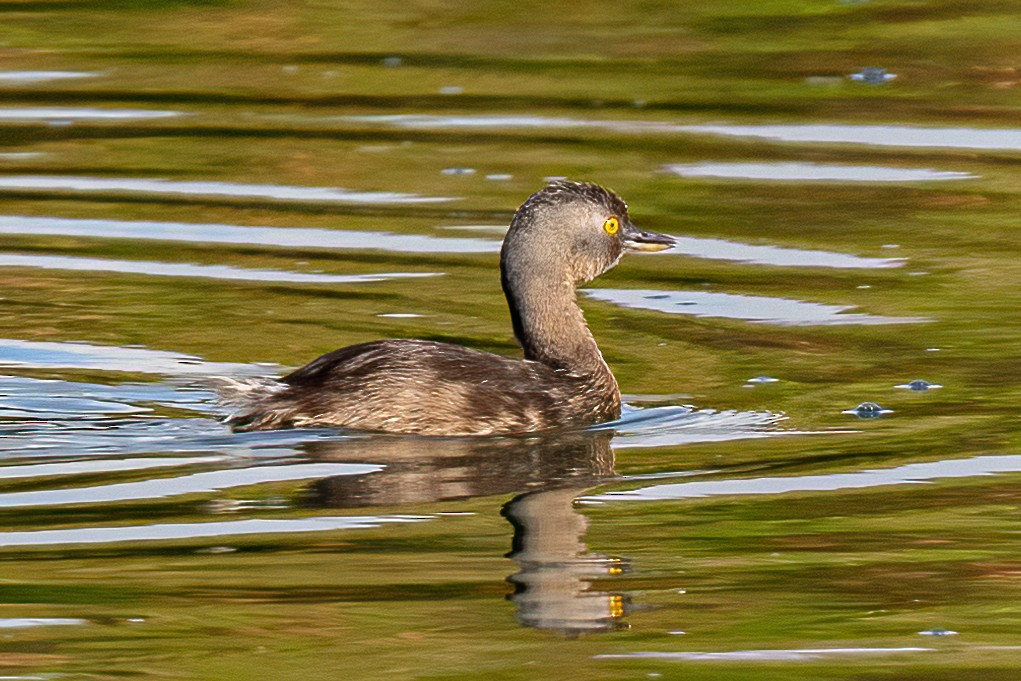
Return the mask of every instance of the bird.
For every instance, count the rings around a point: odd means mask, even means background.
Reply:
[[[379,340],[345,347],[321,356],[277,380],[223,393],[226,403],[239,407],[223,420],[234,432],[301,427],[335,427],[348,430],[435,436],[520,435],[583,428],[620,418],[622,398],[616,379],[604,359],[577,302],[576,288],[613,268],[628,251],[661,251],[675,244],[672,236],[639,230],[630,219],[627,205],[618,195],[595,183],[557,180],[531,195],[515,212],[502,244],[500,260],[501,283],[509,308],[514,334],[523,349],[523,358],[516,359],[448,343],[410,339]]]

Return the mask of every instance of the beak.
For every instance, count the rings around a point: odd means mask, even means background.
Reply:
[[[622,236],[625,247],[630,251],[636,251],[653,252],[665,250],[673,247],[675,242],[674,238],[668,235],[658,233],[641,231],[628,221],[624,227]]]

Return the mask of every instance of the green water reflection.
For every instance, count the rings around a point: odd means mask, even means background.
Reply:
[[[44,1],[0,0],[0,597],[0,675],[19,678],[710,679],[1016,679],[1018,663],[1021,471],[1018,456],[1021,195],[1016,3],[908,1],[533,4]],[[676,252],[628,260],[581,298],[591,327],[630,402],[641,407],[692,404],[704,411],[634,412],[620,429],[553,441],[414,441],[320,432],[232,435],[217,424],[206,375],[272,374],[340,346],[385,337],[429,338],[516,355],[497,271],[497,241],[514,208],[552,175],[599,181],[624,195],[639,226],[692,239]],[[776,300],[913,323],[793,323]],[[841,413],[869,400],[893,412],[872,420]],[[849,78],[869,66],[897,76],[876,85]],[[765,246],[811,262],[764,263]],[[944,386],[927,392],[894,388],[916,378]],[[763,312],[766,323],[736,313],[735,300]]]

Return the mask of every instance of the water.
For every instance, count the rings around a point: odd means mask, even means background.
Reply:
[[[1005,56],[1016,53],[1017,8],[832,1],[807,8],[780,3],[507,6],[250,3],[15,3],[4,12],[0,80],[0,495],[0,675],[9,678],[135,678],[478,679],[1016,679],[1018,664],[1019,371],[1019,71]],[[679,237],[674,251],[629,258],[578,296],[629,403],[620,422],[556,438],[428,439],[309,430],[232,434],[220,424],[212,377],[259,380],[343,345],[385,337],[427,338],[516,355],[497,270],[500,240],[515,206],[553,175],[596,180],[621,192],[639,226]]]

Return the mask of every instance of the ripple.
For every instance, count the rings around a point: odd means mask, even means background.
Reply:
[[[555,117],[508,115],[437,115],[415,114],[340,116],[340,120],[355,122],[381,124],[410,129],[458,128],[540,128],[545,129],[556,128],[602,127],[629,126],[641,128],[644,124],[625,121],[595,121]]]
[[[871,166],[826,165],[821,164],[792,162],[772,163],[708,163],[665,165],[665,170],[684,177],[700,177],[794,181],[900,182],[960,180],[978,177],[965,172]]]
[[[853,306],[828,305],[788,299],[709,292],[649,290],[639,289],[590,289],[583,292],[590,297],[630,308],[645,309],[672,314],[681,314],[702,317],[717,317],[784,325],[890,324],[925,322],[925,318],[885,317],[859,313],[847,313]]]
[[[48,155],[42,152],[0,152],[0,161],[26,161],[41,158]]]
[[[785,415],[768,412],[720,411],[679,406],[640,408],[625,404],[621,419],[596,426],[595,430],[612,429],[617,432],[611,444],[616,449],[670,446],[700,442],[714,442],[795,434],[794,431],[778,430],[777,425],[787,419]]]
[[[97,415],[117,415],[146,413],[151,412],[151,408],[115,402],[76,397],[60,396],[47,396],[10,398],[5,396],[0,398],[0,419],[35,419],[64,417],[65,418],[93,418]]]
[[[173,496],[206,493],[244,486],[338,476],[363,475],[381,470],[383,466],[371,464],[332,463],[273,465],[208,471],[182,476],[77,488],[48,489],[18,492],[0,493],[0,508],[72,505],[162,499]]]
[[[893,413],[893,410],[884,408],[874,402],[864,402],[851,409],[843,410],[842,414],[854,415],[862,419],[871,419],[876,418]]]
[[[900,648],[849,648],[813,649],[744,650],[717,652],[663,652],[653,651],[595,655],[595,659],[652,659],[702,661],[794,661],[811,660],[834,656],[852,656],[898,654],[933,651],[935,649],[915,647],[902,647]]]
[[[410,129],[465,128],[540,129],[544,130],[579,128],[599,129],[620,133],[689,133],[758,138],[790,142],[847,143],[886,146],[1021,150],[1021,129],[943,128],[900,126],[822,124],[810,125],[683,125],[660,121],[594,120],[522,115],[414,115],[375,115],[338,117],[346,121],[379,124]]]
[[[29,83],[46,82],[56,80],[89,78],[98,76],[100,74],[89,72],[63,71],[0,71],[0,83],[15,83],[22,84]]]
[[[217,196],[247,198],[259,198],[289,201],[366,204],[407,204],[445,202],[456,199],[449,197],[426,197],[411,193],[355,191],[341,188],[260,184],[247,184],[211,181],[176,181],[160,179],[128,178],[107,178],[64,176],[21,176],[0,177],[0,189],[39,191],[55,191],[158,194],[192,196]]]
[[[675,245],[670,251],[663,251],[663,255],[674,254],[708,259],[733,261],[764,265],[794,267],[821,267],[841,269],[867,269],[900,267],[905,263],[904,259],[863,257],[835,252],[790,248],[765,245],[753,245],[719,239],[683,237],[675,237]]]
[[[256,375],[265,373],[266,368],[253,365],[230,363],[208,362],[190,355],[133,347],[92,345],[85,343],[68,343],[45,341],[30,341],[10,339],[0,339],[0,367],[59,368],[94,369],[139,373],[151,373],[180,376],[187,375],[199,375],[206,376],[220,373]]]
[[[54,398],[64,397],[75,398],[84,397],[110,401],[140,401],[175,406],[194,406],[197,401],[204,399],[212,393],[189,387],[175,386],[164,383],[143,383],[127,382],[108,385],[51,379],[42,379],[18,376],[0,376],[0,395],[15,399],[39,397]],[[72,346],[79,347],[79,343]]]
[[[176,523],[113,527],[88,527],[54,530],[0,532],[0,547],[82,544],[209,538],[244,535],[285,534],[348,529],[369,529],[395,523],[412,523],[430,520],[431,516],[394,515],[390,516],[326,516],[296,519],[253,519],[217,522],[191,523]]]
[[[18,629],[51,626],[78,626],[88,624],[88,620],[73,618],[0,618],[0,629]],[[23,678],[21,677],[2,677],[5,678]],[[33,678],[44,678],[42,677],[30,677]]]
[[[200,456],[198,457],[155,457],[66,461],[55,463],[12,465],[0,466],[0,477],[4,480],[22,478],[34,478],[60,476],[91,475],[102,473],[116,473],[145,470],[157,468],[191,466],[224,462],[224,456]]]
[[[939,384],[931,383],[923,379],[916,379],[904,384],[895,385],[894,388],[901,389],[905,389],[913,391],[923,391],[942,388],[943,386]]]
[[[326,249],[378,250],[406,253],[499,253],[500,241],[490,239],[466,238],[443,238],[424,235],[366,231],[331,230],[308,228],[285,228],[212,224],[16,216],[0,216],[0,234],[49,235],[189,242],[194,243],[224,243],[296,248]]]
[[[0,109],[0,120],[25,121],[34,121],[38,120],[51,121],[121,120],[155,119],[179,116],[184,114],[176,111],[136,109],[107,109],[83,107],[31,107],[21,108],[8,107]]]
[[[1021,455],[985,456],[962,459],[909,464],[889,469],[876,469],[857,472],[799,476],[699,481],[657,485],[634,490],[609,492],[584,498],[599,501],[635,501],[678,500],[724,496],[769,495],[799,492],[825,492],[850,489],[864,489],[888,485],[919,484],[931,481],[1021,472]]]
[[[387,273],[352,275],[336,275],[242,268],[220,265],[202,265],[182,263],[168,263],[148,261],[129,261],[63,256],[47,256],[8,254],[0,254],[0,267],[24,267],[61,270],[107,272],[156,276],[211,278],[225,280],[302,283],[362,283],[386,281],[398,279],[440,276],[441,273]]]
[[[188,453],[204,454],[213,451],[226,456],[264,459],[299,456],[303,448],[312,442],[342,438],[335,431],[289,430],[233,434],[219,421],[208,418],[150,418],[143,419],[106,420],[99,423],[69,419],[58,419],[18,424],[0,424],[0,453],[12,460],[65,460],[69,457],[99,457],[166,454],[177,455]]]
[[[812,125],[695,125],[677,126],[678,131],[726,136],[747,137],[787,142],[858,144],[878,146],[951,148],[998,150],[1021,150],[1021,129],[929,128],[902,126],[816,124]]]

